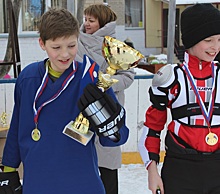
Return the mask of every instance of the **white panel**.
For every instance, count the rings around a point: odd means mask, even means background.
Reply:
[[[139,82],[139,100],[138,104],[139,108],[138,115],[138,120],[137,127],[138,139],[137,144],[139,140],[141,135],[142,135],[142,130],[143,124],[145,121],[145,115],[146,111],[149,107],[151,104],[149,98],[149,93],[148,93],[150,85],[151,85],[152,79],[140,79]]]
[[[10,122],[12,115],[13,108],[14,102],[14,88],[15,84],[11,83],[12,84],[5,84],[6,98],[5,103],[6,101],[6,110],[8,122]]]
[[[132,152],[137,150],[137,120],[138,94],[138,80],[135,80],[129,88],[125,90],[125,107],[124,105],[127,114],[126,115],[126,123],[130,131],[129,138],[125,145],[121,146],[123,152]]]
[[[3,112],[5,111],[5,89],[4,84],[0,84],[0,116],[2,113]]]

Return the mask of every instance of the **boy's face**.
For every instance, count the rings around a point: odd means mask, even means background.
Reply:
[[[197,57],[201,60],[206,61],[210,61],[214,60],[216,56],[220,50],[220,34],[218,35],[211,36],[201,41],[192,47],[188,49],[189,54],[190,54]]]
[[[89,15],[85,15],[85,23],[84,21],[85,32],[88,34],[92,34],[97,31],[100,27],[99,23],[98,18],[93,17],[95,16]]]
[[[39,43],[42,49],[46,51],[48,56],[49,57],[52,69],[58,72],[62,73],[67,69],[68,69],[72,62],[75,58],[78,48],[78,39],[76,35],[72,35],[68,37],[63,37],[57,38],[54,40],[51,39],[47,40],[46,39],[45,45],[40,37],[39,42]]]

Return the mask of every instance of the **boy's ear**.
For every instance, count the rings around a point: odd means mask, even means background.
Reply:
[[[42,39],[40,37],[39,40],[39,44],[42,49],[45,50],[45,45]]]

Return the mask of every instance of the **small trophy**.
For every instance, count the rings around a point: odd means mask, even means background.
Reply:
[[[131,47],[120,41],[109,36],[105,36],[102,47],[102,52],[104,57],[109,65],[109,66],[106,71],[106,73],[99,71],[98,76],[97,87],[101,89],[103,92],[109,89],[114,83],[118,82],[119,81],[110,77],[115,74],[118,69],[127,70],[131,68],[136,67],[140,59],[145,57],[141,54],[141,53]],[[71,121],[64,129],[63,133],[76,140],[84,145],[88,143],[91,138],[93,134],[93,132],[89,130],[89,121],[80,113],[78,117],[77,117],[75,121]]]
[[[7,120],[7,116],[6,112],[2,112],[2,113],[0,117],[0,127],[4,128],[8,128]]]

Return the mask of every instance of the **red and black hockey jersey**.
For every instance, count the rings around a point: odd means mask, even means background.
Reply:
[[[175,143],[176,143],[183,147],[187,145],[191,148],[200,152],[214,152],[220,148],[220,141],[214,145],[208,145],[205,140],[206,137],[209,132],[207,124],[201,111],[197,98],[190,82],[184,70],[183,65],[178,65],[175,64],[171,65],[167,65],[160,69],[154,77],[152,83],[152,85],[149,90],[151,105],[146,112],[146,118],[143,129],[143,133],[139,141],[139,150],[146,167],[150,164],[152,160],[159,162],[160,142],[160,134],[164,127],[167,120],[167,109],[170,109],[172,117],[172,121],[169,123],[168,128],[169,133],[174,135],[172,137]],[[220,83],[219,66],[211,62],[198,61],[199,59],[186,53],[185,54],[185,62],[194,79],[197,90],[204,104],[206,109],[208,109],[211,95],[213,96],[213,104],[212,114],[210,119],[211,131],[220,137],[220,96],[219,85]],[[175,137],[181,140],[184,144],[179,143]]]

